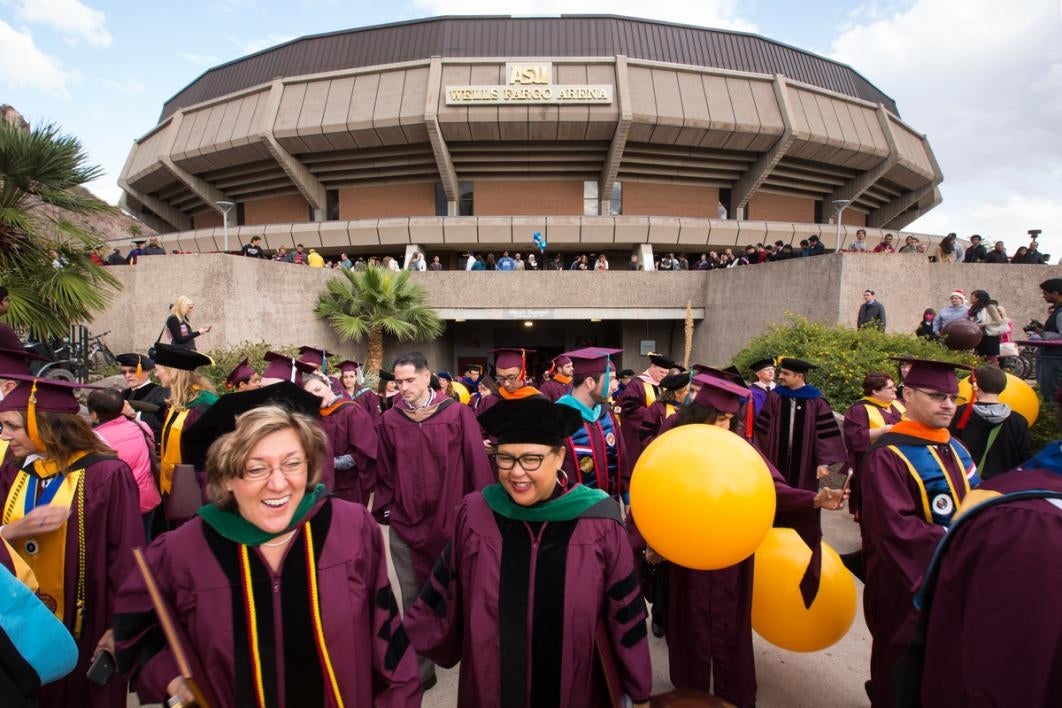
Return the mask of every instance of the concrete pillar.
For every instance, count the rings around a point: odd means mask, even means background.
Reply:
[[[638,244],[636,253],[643,270],[650,271],[655,270],[655,259],[652,244],[645,243],[641,244]]]
[[[414,254],[420,252],[424,257],[424,249],[417,244],[408,244],[405,250],[405,254],[402,268],[407,270],[412,259]]]

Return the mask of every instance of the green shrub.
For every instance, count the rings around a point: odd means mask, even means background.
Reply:
[[[1045,445],[1054,440],[1062,439],[1062,434],[1056,412],[1055,404],[1041,400],[1040,405],[1040,412],[1036,422],[1030,429],[1029,433],[1031,450],[1035,453],[1042,449]]]
[[[212,350],[204,352],[214,360],[214,366],[202,368],[198,371],[211,380],[219,393],[224,392],[224,383],[227,376],[244,357],[248,358],[250,365],[260,373],[264,368],[263,356],[268,351],[273,351],[287,356],[298,357],[298,347],[285,347],[273,345],[263,342],[254,343],[245,342],[237,346],[229,349]]]
[[[732,363],[745,375],[749,375],[748,366],[756,360],[771,357],[793,357],[805,360],[820,367],[807,375],[808,383],[820,389],[835,410],[843,411],[862,396],[862,382],[866,372],[882,371],[897,375],[899,363],[889,360],[890,356],[908,355],[923,358],[975,365],[977,361],[972,353],[947,350],[942,344],[906,334],[887,334],[873,328],[857,330],[850,327],[820,324],[788,313],[789,323],[771,325],[766,332],[752,341],[733,358]]]

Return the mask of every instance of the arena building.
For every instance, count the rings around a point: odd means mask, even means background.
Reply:
[[[817,234],[829,250],[843,246],[864,226],[873,245],[885,231],[898,232],[940,201],[941,172],[926,138],[902,120],[892,99],[846,65],[755,35],[612,16],[564,16],[551,18],[441,17],[303,37],[208,70],[164,104],[158,124],[134,143],[120,177],[124,207],[159,231],[166,250],[201,252],[232,251],[261,234],[269,250],[303,244],[326,254],[438,255],[447,268],[457,267],[460,254],[530,250],[536,232],[548,243],[547,254],[606,253],[613,269],[625,268],[632,256],[651,269],[655,251],[699,253],[779,240],[794,245]],[[642,307],[615,297],[579,311],[559,333],[571,345],[588,320],[601,320],[597,339],[618,341],[627,320],[675,321],[691,298],[678,295],[671,306]],[[449,320],[505,320],[508,316],[489,302],[495,283],[486,282],[467,308],[447,308]],[[838,202],[849,204],[834,225]],[[503,330],[484,344],[511,336]]]

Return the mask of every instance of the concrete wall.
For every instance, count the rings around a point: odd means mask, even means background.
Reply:
[[[413,279],[426,288],[430,304],[443,310],[465,310],[473,324],[476,310],[512,308],[498,317],[523,320],[520,309],[549,309],[548,317],[574,328],[591,316],[588,311],[619,308],[624,365],[638,369],[638,341],[656,339],[657,348],[680,359],[683,347],[683,311],[688,301],[698,314],[693,359],[720,365],[772,323],[785,321],[787,311],[822,322],[854,325],[864,289],[874,289],[885,306],[890,332],[913,332],[925,307],[942,308],[953,289],[984,289],[1001,302],[1017,325],[1046,316],[1037,284],[1050,277],[1062,277],[1062,266],[930,264],[918,255],[841,254],[710,272],[476,272],[450,271],[414,274]],[[146,350],[157,336],[175,296],[187,294],[196,302],[194,325],[212,324],[215,330],[199,339],[200,349],[229,348],[245,342],[267,341],[279,345],[314,344],[359,360],[364,356],[364,346],[339,342],[328,326],[312,315],[317,296],[335,272],[231,256],[198,254],[141,258],[139,265],[115,267],[111,270],[124,284],[111,307],[90,325],[93,332],[111,331],[106,340],[113,351]],[[387,356],[418,347],[433,361],[451,362],[456,346],[445,337],[436,343],[386,343]],[[675,317],[660,320],[656,308],[670,308]]]

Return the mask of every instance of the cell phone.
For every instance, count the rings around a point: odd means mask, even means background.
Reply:
[[[853,476],[854,472],[850,467],[843,483],[841,490],[842,494],[849,490],[851,481]]]
[[[105,650],[100,652],[92,662],[86,673],[86,678],[94,683],[102,686],[107,684],[114,674],[116,670],[116,665],[114,657],[110,652]]]

